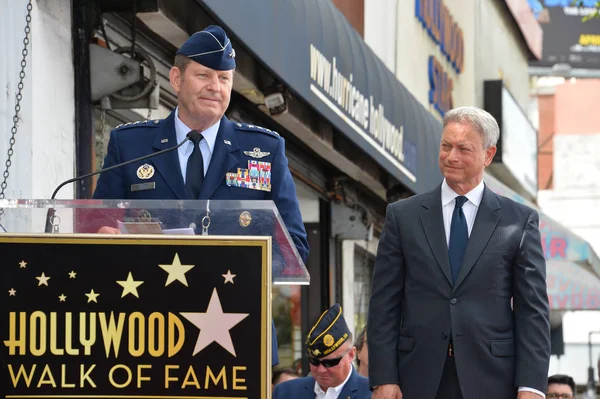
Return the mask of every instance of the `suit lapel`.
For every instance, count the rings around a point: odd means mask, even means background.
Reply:
[[[233,124],[224,116],[221,121],[209,167],[201,188],[199,199],[209,199],[224,179],[227,171],[240,162],[236,153],[240,150],[235,136]],[[231,144],[225,144],[226,141]]]
[[[485,186],[483,195],[468,242],[462,265],[460,269],[458,278],[455,285],[455,289],[461,284],[471,270],[487,244],[497,225],[499,220],[499,216],[497,212],[500,207],[496,194],[494,193]]]
[[[306,378],[306,381],[304,386],[304,390],[306,391],[303,396],[307,397],[308,398],[314,398],[315,396],[314,387],[315,389],[315,380],[311,375],[310,378]]]
[[[188,199],[187,194],[182,176],[178,154],[178,149],[164,154],[160,155],[152,159],[154,165],[174,193],[177,199]],[[173,111],[165,120],[155,137],[153,144],[153,149],[157,151],[164,150],[177,144],[177,139],[175,130],[174,119],[175,111]]]
[[[448,249],[445,234],[441,202],[441,185],[435,190],[430,192],[423,200],[422,206],[426,209],[421,214],[421,220],[424,231],[433,254],[437,262],[448,281],[452,286],[452,277],[448,254]]]
[[[343,399],[354,398],[354,393],[358,388],[358,380],[357,378],[358,374],[353,367],[352,372],[350,377],[338,395],[338,399]]]

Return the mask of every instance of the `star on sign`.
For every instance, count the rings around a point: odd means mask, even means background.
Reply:
[[[16,296],[16,290],[12,288],[7,292],[9,292],[9,296]]]
[[[87,303],[93,302],[97,303],[97,298],[100,294],[99,293],[95,293],[93,289],[92,289],[90,293],[88,293],[84,294],[88,297],[88,299]]]
[[[27,262],[26,263],[23,259],[20,263],[19,261],[20,268],[26,268]]]
[[[77,274],[76,272],[72,271],[69,273],[68,273],[70,278],[73,279],[75,279]]]
[[[234,356],[237,356],[231,339],[230,330],[249,315],[248,313],[223,313],[222,307],[220,301],[216,288],[214,288],[206,313],[192,312],[180,312],[181,315],[196,326],[200,330],[195,347],[193,355],[195,355],[215,341]]]
[[[139,298],[137,288],[145,282],[141,281],[136,281],[134,280],[131,272],[129,272],[127,279],[128,280],[121,281],[117,281],[117,283],[123,287],[123,290],[121,298],[125,297],[127,294],[131,294],[138,298]]]
[[[45,273],[42,273],[41,276],[35,278],[39,280],[38,286],[39,286],[43,285],[48,286],[48,280],[52,277],[45,276]]]
[[[159,264],[160,267],[168,273],[167,282],[166,280],[165,287],[176,280],[180,282],[187,287],[188,285],[185,273],[195,267],[195,265],[182,265],[179,258],[178,254],[176,253],[173,260],[173,264]]]
[[[65,302],[67,297],[63,294],[62,293],[59,297],[59,301],[61,302]]]
[[[234,284],[233,278],[236,277],[236,274],[231,274],[231,272],[232,271],[228,270],[227,274],[222,274],[222,275],[224,278],[225,279],[224,284],[226,284],[229,282],[232,284]]]

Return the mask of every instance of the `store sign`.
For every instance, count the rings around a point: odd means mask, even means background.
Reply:
[[[529,62],[534,66],[551,67],[557,64],[568,64],[573,68],[600,69],[600,25],[595,19],[584,23],[581,19],[594,12],[597,0],[581,0],[581,7],[574,5],[572,0],[527,0],[536,18],[543,30],[543,52],[541,60]]]
[[[310,90],[333,111],[344,119],[351,128],[358,133],[407,176],[415,182],[417,177],[403,164],[406,158],[404,151],[404,130],[403,125],[395,126],[385,115],[385,108],[383,104],[377,103],[372,95],[368,96],[362,93],[353,83],[353,73],[346,76],[338,69],[338,62],[336,57],[329,58],[321,53],[317,47],[310,44]]]
[[[493,167],[504,168],[533,199],[537,194],[537,148],[538,136],[536,130],[525,113],[503,84],[502,80],[490,80],[484,82],[484,109],[490,113],[498,122],[500,130],[500,135],[497,145],[497,152],[493,161]]]
[[[552,310],[596,310],[600,308],[600,282],[594,274],[577,264],[569,262],[565,262],[547,261],[547,276],[546,280],[549,303]]]
[[[454,20],[443,0],[415,0],[415,15],[427,31],[432,40],[437,44],[441,52],[456,73],[460,74],[464,67],[464,42],[463,31]],[[431,55],[428,62],[428,73],[430,86],[429,95],[429,102],[442,117],[449,110],[453,108],[453,99],[452,95],[453,81],[436,57]]]

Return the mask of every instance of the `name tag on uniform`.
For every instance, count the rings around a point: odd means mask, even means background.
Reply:
[[[147,190],[151,190],[157,188],[154,186],[156,186],[155,182],[149,182],[147,183],[132,184],[131,187],[131,192],[142,191]]]

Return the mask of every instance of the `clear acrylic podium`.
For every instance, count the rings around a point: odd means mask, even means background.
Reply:
[[[109,227],[120,230],[122,234],[158,234],[175,235],[190,234],[214,236],[272,236],[272,284],[308,285],[310,281],[310,276],[282,219],[273,201],[193,200],[36,200],[20,199],[18,200],[0,200],[0,208],[5,212],[0,218],[0,233],[23,233],[38,234],[42,233],[83,234],[98,233],[102,227]]]

